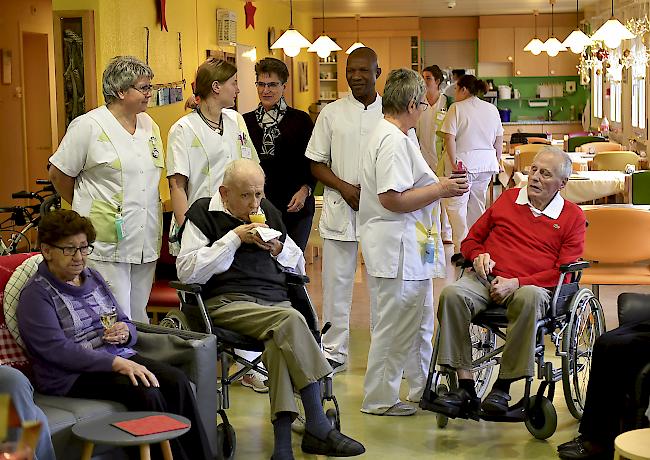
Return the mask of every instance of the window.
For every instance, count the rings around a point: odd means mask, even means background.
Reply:
[[[646,48],[641,39],[637,38],[633,40],[631,52],[635,58],[632,68],[632,108],[631,121],[634,128],[646,129],[646,89],[645,85],[646,73],[646,65],[647,61]]]
[[[610,98],[610,121],[621,123],[622,111],[621,107],[622,99],[622,74],[623,66],[620,62],[621,54],[620,47],[612,52],[610,62],[610,66],[607,70],[607,76],[609,80]]]
[[[597,60],[593,67],[592,84],[592,97],[593,117],[598,118],[603,118],[603,76],[602,61]]]

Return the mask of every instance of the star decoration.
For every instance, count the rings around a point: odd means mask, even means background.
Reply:
[[[255,28],[254,19],[254,15],[256,11],[257,8],[255,7],[251,1],[246,1],[244,8],[245,14],[246,30],[250,25],[253,29]]]

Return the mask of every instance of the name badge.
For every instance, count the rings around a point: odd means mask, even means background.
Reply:
[[[123,240],[126,236],[126,227],[121,213],[117,213],[115,216],[115,225],[116,229],[117,239],[119,241]]]
[[[241,154],[242,158],[248,159],[252,159],[252,152],[251,148],[246,146],[242,146],[241,149]]]
[[[441,121],[444,120],[445,116],[446,116],[446,112],[439,111],[436,115],[437,119],[437,120]]]

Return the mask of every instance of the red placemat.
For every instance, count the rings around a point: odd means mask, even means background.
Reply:
[[[154,415],[126,421],[112,423],[112,425],[135,436],[142,436],[177,430],[190,427],[190,425],[176,420],[166,415]]]

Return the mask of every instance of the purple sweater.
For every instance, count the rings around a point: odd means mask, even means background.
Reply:
[[[112,363],[116,355],[126,357],[132,356],[134,352],[130,347],[134,345],[137,339],[136,328],[121,310],[101,275],[96,271],[86,268],[82,274],[83,284],[79,286],[74,286],[59,280],[50,272],[44,261],[39,266],[37,274],[27,282],[20,296],[17,312],[19,330],[32,363],[33,377],[32,381],[37,391],[45,394],[58,395],[67,394],[80,374],[87,372],[112,372]],[[130,338],[128,343],[118,346],[102,342],[103,329],[96,306],[98,298],[107,300],[117,307],[118,316],[117,321],[125,322],[129,326]],[[86,347],[69,331],[64,330],[57,311],[66,308],[59,296],[52,293],[52,287],[63,295],[73,298],[75,307],[84,318],[81,325],[75,326],[83,335]]]

